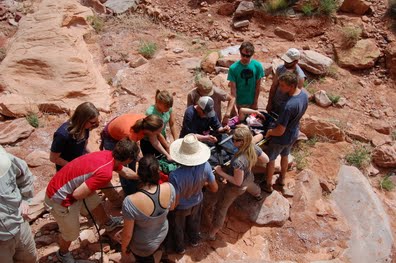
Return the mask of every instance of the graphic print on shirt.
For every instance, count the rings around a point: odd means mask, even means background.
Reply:
[[[254,76],[253,72],[252,70],[247,68],[248,69],[243,69],[240,74],[240,77],[245,80],[247,86],[248,84],[248,80]]]

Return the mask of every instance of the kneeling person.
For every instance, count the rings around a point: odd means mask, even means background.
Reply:
[[[95,191],[107,185],[111,180],[113,171],[117,171],[120,175],[129,179],[138,179],[136,173],[124,166],[136,159],[139,152],[139,148],[136,143],[128,139],[123,139],[116,144],[114,151],[101,151],[88,154],[75,159],[67,164],[58,172],[54,176],[49,183],[46,190],[45,204],[55,219],[59,227],[60,232],[59,243],[60,248],[56,255],[61,262],[75,262],[72,255],[68,250],[72,241],[78,238],[79,234],[79,214],[88,215],[88,208],[100,225],[104,225],[106,231],[111,231],[118,227],[122,227],[122,217],[109,217],[106,213],[99,197]]]

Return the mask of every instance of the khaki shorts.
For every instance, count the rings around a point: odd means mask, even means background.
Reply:
[[[61,205],[56,203],[50,199],[46,195],[45,200],[45,205],[48,211],[52,214],[56,221],[59,227],[59,230],[63,239],[66,241],[72,241],[77,239],[79,235],[80,229],[80,225],[79,218],[80,214],[85,216],[89,215],[83,203],[83,200],[79,200],[74,203],[69,207],[65,207]],[[85,199],[88,209],[92,212],[101,202],[100,197],[95,193],[89,196]]]

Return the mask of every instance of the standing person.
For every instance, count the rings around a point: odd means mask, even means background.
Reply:
[[[170,129],[173,139],[173,140],[177,139],[177,131],[175,123],[175,114],[172,109],[173,105],[173,97],[168,91],[164,90],[157,90],[155,98],[155,104],[150,106],[146,111],[146,116],[153,114],[159,116],[163,121],[163,128],[161,132],[162,137],[159,134],[158,138],[165,149],[169,152],[169,146],[166,140],[167,137],[166,132],[166,127],[169,122]],[[143,155],[150,154],[158,155],[161,152],[154,148],[147,137],[140,141],[140,144]]]
[[[281,113],[277,121],[277,126],[273,129],[269,129],[266,134],[266,138],[271,137],[268,147],[268,156],[270,161],[267,166],[267,182],[265,190],[269,193],[273,191],[272,184],[272,179],[275,169],[275,161],[278,155],[281,155],[281,172],[279,180],[282,187],[282,191],[285,193],[287,189],[284,188],[286,175],[288,164],[288,156],[294,143],[298,137],[299,129],[299,122],[308,107],[308,98],[307,94],[297,87],[298,83],[297,75],[291,72],[287,72],[279,77],[279,86],[281,91],[289,96],[283,111]]]
[[[35,263],[37,259],[36,247],[29,224],[25,219],[29,211],[29,206],[28,202],[33,198],[33,176],[28,168],[26,162],[6,152],[2,146],[0,146],[0,262],[5,263]]]
[[[257,163],[264,164],[268,163],[268,157],[260,148],[252,143],[252,135],[248,127],[244,125],[241,125],[236,128],[232,139],[235,146],[238,150],[231,160],[231,172],[227,172],[220,166],[215,166],[215,172],[220,176],[226,180],[227,184],[224,186],[223,191],[217,202],[215,209],[215,214],[213,223],[213,227],[209,234],[209,240],[215,240],[217,232],[222,228],[229,208],[234,201],[241,195],[247,191],[250,194],[259,202],[262,198],[261,190],[258,185],[254,183],[254,174],[252,173],[252,169]]]
[[[137,143],[146,136],[148,136],[152,146],[167,157],[168,160],[172,160],[168,152],[163,147],[159,141],[158,137],[162,131],[163,127],[163,120],[159,117],[153,114],[146,116],[142,114],[123,114],[109,122],[105,127],[102,133],[103,148],[107,150],[112,150],[118,141],[126,137]],[[137,190],[137,182],[133,180],[128,180],[120,176],[120,180],[124,192],[126,196],[135,193]],[[128,165],[134,171],[137,159],[131,161]]]
[[[175,211],[171,212],[169,217],[171,228],[169,232],[173,238],[173,244],[177,253],[180,254],[185,254],[185,244],[184,237],[186,232],[192,246],[197,246],[200,239],[200,225],[202,208],[203,194],[202,189],[205,185],[211,192],[217,192],[218,186],[210,165],[207,161],[210,156],[210,150],[208,146],[198,141],[197,137],[193,134],[187,134],[184,138],[176,140],[170,145],[171,155],[174,160],[182,166],[171,173],[169,182],[175,187],[177,204]]]
[[[138,175],[140,180],[140,184],[138,192],[126,197],[123,204],[124,227],[122,233],[122,240],[121,249],[123,262],[127,262],[131,257],[128,250],[129,248],[134,255],[137,263],[145,262],[155,263],[153,255],[158,249],[168,233],[168,223],[167,216],[169,211],[174,209],[176,196],[174,187],[169,183],[158,184],[159,178],[159,163],[153,155],[146,155],[139,161],[138,170]]]
[[[279,76],[287,72],[292,72],[296,74],[298,78],[298,82],[297,87],[302,90],[304,83],[306,77],[303,71],[298,64],[300,57],[300,52],[295,48],[290,48],[281,58],[284,62],[284,64],[277,67],[276,71],[273,77],[273,81],[271,86],[266,109],[268,113],[275,112],[278,116],[281,113],[289,97],[288,94],[282,93],[279,84]]]
[[[93,104],[89,102],[84,102],[77,107],[71,118],[59,127],[54,134],[50,154],[50,161],[56,164],[56,170],[58,171],[69,162],[85,153],[88,153],[87,146],[90,130],[91,130],[99,126],[99,112]]]
[[[254,47],[252,43],[248,42],[243,42],[240,47],[240,51],[241,59],[236,62],[230,66],[228,75],[227,80],[230,80],[229,85],[231,88],[231,95],[236,98],[236,105],[238,109],[242,107],[258,110],[258,99],[260,91],[261,84],[261,80],[264,76],[264,70],[260,62],[250,58],[254,55]]]
[[[217,138],[209,133],[211,130],[217,133],[226,133],[230,131],[230,127],[228,125],[222,126],[219,120],[216,116],[214,109],[214,103],[213,99],[208,96],[204,96],[199,98],[197,105],[189,106],[184,113],[183,122],[182,128],[180,134],[180,138],[182,138],[188,134],[193,133],[199,141],[211,143],[217,142]]]
[[[223,125],[227,124],[234,106],[235,104],[235,97],[234,97],[217,87],[213,85],[213,82],[207,77],[199,77],[196,81],[196,88],[189,92],[187,96],[187,107],[194,105],[196,105],[200,97],[204,96],[208,96],[212,98],[214,102],[214,109],[216,113],[218,119]],[[226,111],[222,119],[221,102],[228,102]]]
[[[123,166],[136,159],[139,149],[136,143],[126,138],[117,143],[113,151],[100,151],[84,155],[75,159],[66,165],[52,177],[46,189],[45,204],[55,219],[59,227],[60,234],[59,239],[59,250],[56,254],[60,261],[66,263],[75,263],[74,259],[69,250],[70,245],[72,241],[78,238],[80,224],[79,219],[80,213],[87,216],[89,210],[100,225],[104,226],[107,231],[111,231],[118,227],[122,227],[122,218],[118,217],[109,217],[106,213],[99,197],[95,191],[106,186],[112,178],[112,171],[118,172],[121,176],[131,179],[138,179],[137,175],[130,169]]]

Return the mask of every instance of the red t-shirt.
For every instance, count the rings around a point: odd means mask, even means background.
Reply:
[[[59,171],[58,171],[50,181],[47,187],[46,192],[47,196],[55,202],[60,204],[66,207],[71,205],[74,201],[72,194],[76,188],[78,188],[81,184],[85,182],[90,190],[94,191],[106,186],[111,181],[113,170],[118,171],[122,169],[122,164],[114,169],[114,159],[111,151],[100,151],[84,155],[75,159],[67,164]]]

